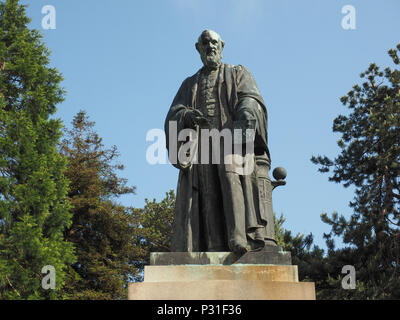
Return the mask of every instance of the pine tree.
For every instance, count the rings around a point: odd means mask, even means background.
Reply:
[[[135,221],[130,209],[115,202],[120,195],[134,194],[135,188],[126,186],[127,180],[119,177],[115,171],[124,170],[124,166],[114,163],[119,154],[115,146],[110,149],[105,149],[102,140],[94,130],[94,122],[90,122],[85,112],[81,111],[74,117],[71,130],[67,130],[66,136],[61,146],[61,152],[68,158],[69,163],[66,175],[71,182],[68,196],[73,206],[73,215],[72,224],[65,234],[66,239],[76,246],[77,262],[70,267],[68,280],[63,290],[65,298],[74,299],[125,299],[127,294],[126,287],[128,280],[135,276],[137,271],[134,265],[139,250],[135,245]]]
[[[352,265],[356,268],[357,290],[341,290],[340,277],[331,280],[331,287],[335,289],[334,298],[379,299],[400,298],[400,148],[400,71],[396,66],[400,63],[398,55],[400,48],[400,43],[396,49],[388,50],[396,67],[382,70],[372,62],[368,69],[359,76],[366,80],[360,85],[355,85],[349,93],[341,98],[341,102],[350,109],[348,115],[340,115],[334,120],[333,131],[342,134],[337,144],[341,149],[340,155],[333,160],[320,156],[311,158],[314,163],[321,165],[319,171],[324,172],[334,171],[329,181],[343,183],[345,187],[355,186],[355,198],[350,204],[354,211],[349,220],[335,214],[331,217],[322,214],[323,221],[331,225],[332,229],[330,234],[325,235],[329,249],[330,263],[336,266],[336,273],[340,274],[341,268],[345,265]],[[335,250],[333,236],[340,236],[347,246],[339,250]]]
[[[63,285],[65,276],[65,266],[74,260],[73,245],[63,240],[63,231],[71,222],[70,207],[66,197],[68,182],[64,175],[66,161],[58,152],[57,147],[61,134],[61,121],[50,117],[56,112],[56,105],[64,100],[64,91],[60,88],[61,76],[57,70],[49,66],[49,52],[42,40],[42,36],[38,31],[28,29],[27,25],[31,21],[26,17],[25,8],[16,0],[0,1],[0,299],[32,299],[57,298],[59,290]],[[42,285],[42,267],[52,265],[56,271],[56,290],[43,290]]]

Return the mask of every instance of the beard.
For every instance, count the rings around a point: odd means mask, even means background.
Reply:
[[[213,69],[217,68],[220,64],[222,59],[222,56],[220,52],[210,52],[212,53],[202,55],[202,61],[205,67],[207,67]]]

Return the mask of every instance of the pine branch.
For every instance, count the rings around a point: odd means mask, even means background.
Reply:
[[[21,296],[21,295],[14,287],[9,279],[7,274],[6,273],[5,277],[7,281],[10,286],[16,293],[20,298]]]

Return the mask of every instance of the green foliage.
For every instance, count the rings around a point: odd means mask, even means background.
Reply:
[[[25,14],[25,7],[20,5],[17,0],[0,1],[0,299],[54,299],[58,297],[58,291],[63,285],[66,273],[65,264],[74,261],[73,245],[63,240],[63,230],[70,225],[71,216],[69,212],[70,206],[66,198],[68,182],[64,174],[66,160],[56,151],[61,134],[61,121],[49,117],[56,112],[56,105],[64,100],[64,93],[60,86],[62,78],[56,69],[49,67],[49,53],[42,41],[42,37],[37,30],[29,30],[27,25],[30,21]],[[44,291],[41,286],[42,276],[41,271],[45,265],[53,265],[56,270],[56,290]]]
[[[120,196],[134,193],[135,188],[126,186],[127,180],[119,177],[115,170],[123,170],[124,166],[114,163],[119,155],[115,146],[110,149],[105,149],[100,138],[97,133],[93,131],[94,123],[89,121],[85,112],[81,111],[74,117],[72,129],[68,131],[61,147],[61,151],[70,161],[65,175],[70,179],[71,184],[68,196],[73,206],[73,215],[72,224],[65,233],[65,238],[76,246],[77,260],[69,269],[67,282],[63,289],[64,297],[70,299],[126,299],[126,285],[129,279],[137,273],[133,263],[138,253],[135,244],[135,221],[130,209],[116,203],[115,199]]]
[[[311,234],[306,236],[299,233],[297,235],[293,236],[291,231],[287,230],[283,227],[285,220],[284,216],[282,214],[278,220],[275,216],[275,235],[278,245],[282,247],[284,251],[288,251],[291,252],[292,260],[292,264],[298,266],[299,277],[299,281],[314,282],[316,287],[316,291],[317,299],[323,299],[325,294],[325,288],[330,288],[328,284],[328,280],[330,272],[336,272],[332,269],[328,259],[324,255],[324,251],[316,245],[313,245],[313,235]]]
[[[324,172],[334,171],[329,180],[342,184],[346,187],[351,185],[355,187],[355,198],[349,205],[355,210],[349,220],[334,214],[330,217],[323,213],[322,220],[331,226],[332,231],[325,235],[329,249],[330,263],[340,268],[345,265],[353,265],[357,272],[358,285],[356,290],[336,290],[331,297],[350,299],[400,299],[400,293],[400,184],[400,71],[396,67],[399,63],[398,55],[400,50],[400,43],[396,48],[388,51],[395,65],[394,69],[387,67],[383,71],[373,62],[360,77],[365,81],[360,85],[356,85],[340,100],[350,111],[348,116],[340,115],[334,120],[333,131],[341,134],[341,139],[337,142],[342,151],[334,161],[325,156],[312,157],[312,162],[321,166],[319,171]],[[333,236],[342,237],[347,248],[335,250]],[[337,288],[340,280],[331,278],[330,282],[331,286]]]
[[[170,250],[172,236],[175,204],[175,194],[173,190],[170,190],[164,199],[158,202],[154,199],[150,201],[146,199],[146,205],[140,209],[133,209],[133,214],[135,218],[136,228],[136,242],[141,251],[136,262],[136,266],[140,272],[142,271],[145,265],[149,264],[150,252],[169,252]],[[143,278],[140,276],[135,279],[139,281]]]

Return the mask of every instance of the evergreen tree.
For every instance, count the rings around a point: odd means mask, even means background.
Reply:
[[[317,299],[325,299],[326,295],[326,289],[331,289],[329,280],[330,278],[330,273],[335,272],[324,252],[324,250],[313,244],[313,236],[311,233],[307,235],[298,233],[297,235],[293,236],[291,231],[284,228],[285,217],[281,215],[278,220],[275,216],[275,234],[278,245],[281,246],[283,250],[291,253],[292,260],[292,264],[298,266],[299,277],[299,281],[314,282],[315,284]]]
[[[341,154],[333,160],[325,156],[312,157],[312,161],[321,166],[319,171],[324,172],[334,171],[329,181],[343,183],[346,188],[351,185],[355,187],[355,198],[349,205],[355,210],[349,220],[335,214],[331,217],[322,214],[323,221],[331,225],[332,229],[330,234],[325,235],[329,249],[330,264],[337,267],[335,273],[340,274],[343,265],[351,265],[355,267],[358,282],[356,290],[343,290],[340,283],[341,277],[330,279],[333,296],[337,298],[378,299],[400,298],[400,184],[400,72],[396,65],[400,63],[398,55],[400,48],[400,43],[396,48],[388,51],[396,67],[382,70],[373,62],[367,70],[359,76],[366,80],[360,85],[355,85],[349,93],[341,98],[341,102],[350,109],[348,115],[340,115],[334,120],[333,131],[341,134],[338,144],[341,149]],[[332,236],[342,236],[346,247],[336,251]]]
[[[0,1],[0,299],[32,299],[57,298],[59,290],[63,286],[65,275],[65,266],[74,260],[73,244],[64,241],[63,234],[64,229],[69,226],[71,220],[70,207],[66,197],[68,182],[64,175],[66,161],[58,152],[57,147],[61,134],[61,121],[50,117],[55,113],[57,104],[63,101],[64,93],[60,86],[62,78],[57,70],[49,66],[49,52],[42,40],[41,34],[36,30],[30,30],[27,26],[30,21],[26,16],[25,9],[17,0]],[[42,268],[48,265],[54,266],[56,273],[56,290],[44,290],[41,285],[43,277]]]
[[[65,298],[74,299],[125,299],[127,294],[126,289],[128,280],[135,276],[137,271],[132,263],[138,254],[135,244],[135,222],[129,208],[124,207],[114,201],[121,195],[133,194],[136,188],[126,186],[128,180],[118,177],[116,170],[123,170],[124,166],[114,163],[119,155],[115,146],[110,149],[105,149],[99,136],[93,129],[94,123],[89,121],[85,112],[81,111],[74,117],[71,130],[68,130],[61,146],[61,152],[68,158],[69,162],[66,175],[71,182],[68,196],[73,206],[73,215],[72,224],[65,234],[66,240],[74,244],[76,248],[77,260],[69,269],[68,280],[63,290]]]
[[[173,190],[170,190],[164,199],[158,202],[154,199],[150,202],[147,198],[144,208],[133,209],[133,213],[135,222],[135,233],[137,246],[140,250],[136,260],[135,265],[140,272],[142,272],[145,265],[149,265],[150,252],[169,252],[170,250],[172,236],[175,204],[175,194]],[[142,281],[142,273],[134,280],[138,281]]]

